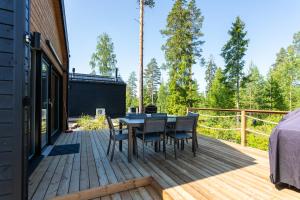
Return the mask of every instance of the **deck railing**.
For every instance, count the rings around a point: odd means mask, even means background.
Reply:
[[[255,130],[247,127],[247,119],[251,119],[252,121],[259,122],[276,126],[279,123],[277,122],[259,118],[259,116],[255,117],[252,115],[256,114],[258,115],[262,114],[279,115],[284,115],[288,113],[288,111],[280,111],[262,110],[240,109],[225,109],[203,108],[188,108],[187,111],[190,112],[198,112],[199,114],[199,119],[208,118],[236,118],[239,123],[234,127],[225,128],[219,127],[206,126],[200,122],[198,126],[204,129],[219,131],[240,131],[241,144],[242,146],[246,146],[247,142],[247,133],[251,133],[256,135],[267,136],[267,137],[271,134],[260,131]],[[203,114],[203,112],[212,112],[216,113],[214,115],[208,114]],[[233,115],[228,115],[228,113],[236,113]],[[220,113],[224,113],[223,112],[227,113],[224,115],[220,115]]]

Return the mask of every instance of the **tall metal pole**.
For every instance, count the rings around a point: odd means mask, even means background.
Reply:
[[[140,37],[140,57],[139,74],[139,83],[138,87],[139,93],[139,112],[142,113],[143,111],[143,38],[144,32],[143,34],[144,22],[144,0],[140,0]]]

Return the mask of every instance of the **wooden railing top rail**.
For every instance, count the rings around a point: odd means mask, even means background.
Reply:
[[[280,111],[264,110],[260,110],[244,109],[225,109],[209,108],[196,108],[190,107],[192,108],[188,108],[188,111],[216,111],[233,112],[240,112],[245,111],[247,113],[256,113],[273,114],[286,114],[290,111]]]

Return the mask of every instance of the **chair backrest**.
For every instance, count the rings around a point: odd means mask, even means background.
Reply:
[[[127,118],[132,119],[144,119],[148,116],[144,113],[128,113],[126,116]]]
[[[195,119],[195,128],[194,126],[195,130],[196,130],[198,122],[199,117],[199,113],[189,112],[188,112],[187,116],[194,117]]]
[[[113,124],[110,116],[106,115],[106,119],[109,126],[111,136],[115,136],[115,132],[114,125]]]
[[[161,133],[165,132],[166,128],[167,119],[165,118],[151,117],[147,117],[149,118],[145,118],[144,124],[144,128],[143,130],[144,134],[151,133]]]
[[[167,113],[153,113],[152,112],[151,117],[155,117],[158,118],[156,117],[161,118],[167,118]]]
[[[199,114],[197,113],[192,112],[188,112],[187,116],[189,116],[194,117],[198,119],[199,118]]]
[[[189,116],[185,116],[181,117],[176,117],[176,123],[175,128],[176,132],[194,132],[195,122],[196,121],[195,117]]]

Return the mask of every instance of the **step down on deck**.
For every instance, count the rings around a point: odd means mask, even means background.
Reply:
[[[126,181],[99,187],[81,191],[69,194],[62,196],[55,197],[53,200],[84,200],[93,199],[110,195],[122,192],[131,190],[136,189],[141,187],[152,186],[161,197],[161,199],[168,199],[172,200],[174,198],[172,198],[166,193],[158,182],[151,176],[147,176],[147,177],[138,178],[129,180]]]

